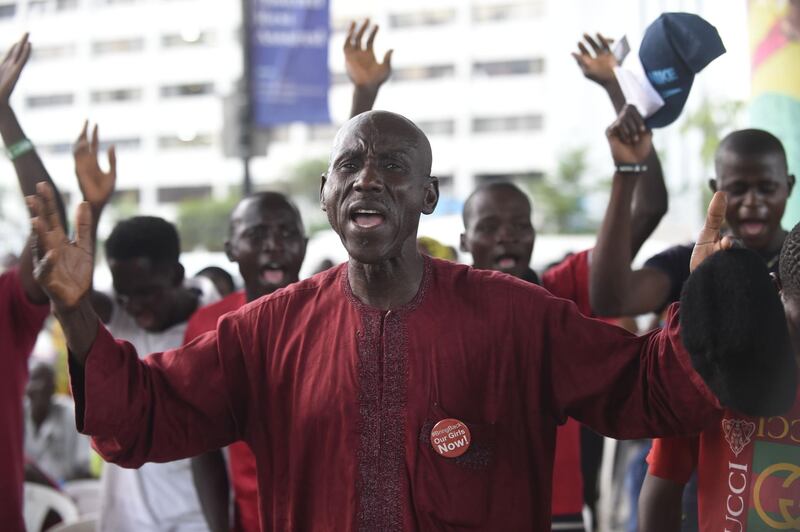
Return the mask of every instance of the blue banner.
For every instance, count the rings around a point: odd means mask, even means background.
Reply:
[[[292,122],[319,123],[329,123],[328,92],[330,83],[328,63],[329,21],[329,0],[249,0],[250,10],[250,81],[253,122],[256,127],[265,127]]]

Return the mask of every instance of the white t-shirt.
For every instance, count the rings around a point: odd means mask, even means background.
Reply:
[[[194,485],[189,458],[167,463],[148,463],[137,469],[127,469],[108,463],[103,470],[101,495],[102,501],[100,520],[98,530],[102,532],[209,532]],[[138,326],[133,318],[117,305],[112,295],[114,303],[111,320],[105,325],[114,337],[130,342],[142,358],[151,353],[164,351],[182,345],[187,322],[175,325],[164,331],[156,333],[146,331]],[[202,294],[197,308],[215,302],[220,296],[202,280],[193,279],[188,282]]]
[[[72,478],[78,471],[88,471],[89,463],[89,438],[77,432],[73,402],[70,397],[57,394],[53,396],[48,415],[36,433],[31,415],[30,403],[25,400],[25,454],[46,474],[58,483]]]

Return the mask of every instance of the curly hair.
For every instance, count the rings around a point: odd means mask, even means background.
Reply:
[[[779,272],[782,288],[786,295],[792,297],[800,296],[800,223],[798,223],[789,233],[784,241],[779,261]]]

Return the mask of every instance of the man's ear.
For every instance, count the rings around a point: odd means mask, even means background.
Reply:
[[[459,250],[462,252],[469,252],[469,251],[466,244],[466,233],[461,233],[460,236],[460,243]]]
[[[793,188],[796,182],[796,178],[793,174],[789,174],[787,177],[788,185],[788,192],[787,196],[792,194]]]
[[[230,262],[237,262],[237,260],[233,252],[233,247],[229,239],[224,242],[224,251],[226,255],[226,256]]]
[[[713,193],[718,192],[717,180],[716,178],[710,178],[708,182],[709,187]]]
[[[782,284],[780,278],[778,274],[774,272],[770,272],[770,277],[778,293],[782,295]]]
[[[424,201],[422,212],[424,214],[433,214],[439,199],[439,185],[438,178],[434,176],[429,176],[428,181],[426,185]]]
[[[185,269],[181,263],[177,263],[175,266],[174,275],[174,280],[173,282],[174,286],[180,286],[183,284],[185,276]]]
[[[324,188],[326,183],[327,177],[324,172],[320,177],[321,178],[319,195],[320,197],[320,204],[323,212],[326,212],[324,193]]]

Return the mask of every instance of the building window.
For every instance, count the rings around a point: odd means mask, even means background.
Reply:
[[[393,14],[389,16],[389,23],[391,27],[400,28],[422,26],[436,26],[446,24],[452,22],[456,19],[456,10],[452,8],[450,9],[442,9]]]
[[[309,141],[321,141],[332,142],[338,130],[337,125],[325,124],[321,124],[317,125],[313,125],[309,127]]]
[[[159,148],[167,150],[174,149],[200,147],[208,147],[213,145],[213,138],[211,134],[207,133],[201,134],[171,135],[163,135],[158,138],[158,144]]]
[[[52,94],[32,96],[28,96],[26,99],[26,105],[30,108],[54,107],[71,105],[74,100],[74,95],[70,93],[61,93],[57,94]]]
[[[543,0],[524,0],[522,1],[512,2],[497,4],[477,5],[473,6],[472,13],[473,20],[477,22],[489,22],[540,17],[544,15],[545,8]]]
[[[473,63],[473,75],[478,77],[505,76],[535,74],[541,74],[544,70],[544,59],[540,58],[530,59],[495,61],[477,62]]]
[[[118,39],[103,41],[97,41],[92,43],[92,54],[98,56],[116,53],[127,53],[140,51],[144,49],[144,39],[140,37],[134,38]]]
[[[430,66],[410,67],[399,69],[395,69],[392,76],[395,81],[413,81],[451,77],[455,75],[455,65],[436,65]]]
[[[73,144],[72,142],[58,142],[54,143],[37,144],[36,149],[41,153],[47,153],[53,155],[58,155],[71,153]]]
[[[531,183],[542,180],[544,177],[544,173],[540,171],[529,171],[510,174],[481,174],[476,176],[476,181],[478,185],[494,182],[512,182],[522,184],[523,187]]]
[[[210,186],[193,186],[191,187],[166,187],[158,188],[157,193],[157,199],[159,203],[175,203],[187,200],[198,199],[205,199],[211,197],[212,189]]]
[[[72,10],[78,8],[78,0],[31,0],[28,4],[28,12],[32,14],[39,14],[56,12]]]
[[[140,201],[140,189],[116,189],[114,192],[111,200],[112,204],[118,205],[121,204],[133,204],[138,205]]]
[[[205,82],[201,83],[197,83],[170,85],[162,86],[160,92],[162,98],[183,97],[205,95],[212,94],[214,90],[214,84],[210,82]]]
[[[41,61],[54,60],[72,57],[76,54],[76,46],[73,42],[68,44],[50,45],[38,45],[33,48],[31,58],[34,61]]]
[[[16,10],[17,6],[16,3],[4,3],[0,5],[0,19],[13,18],[16,14]]]
[[[446,120],[442,120],[420,121],[416,122],[417,126],[428,136],[452,136],[455,131],[455,121],[451,119]]]
[[[99,151],[105,151],[113,144],[117,149],[124,150],[140,149],[141,145],[141,137],[120,137],[118,138],[110,138],[100,142]]]
[[[543,117],[540,115],[524,115],[522,116],[486,117],[473,119],[472,124],[473,131],[477,133],[507,132],[522,131],[532,131],[541,130],[543,126]]]
[[[161,45],[165,48],[179,48],[205,45],[213,43],[213,33],[209,31],[184,31],[177,33],[163,34],[161,38]]]
[[[121,89],[113,89],[92,91],[90,97],[92,103],[110,103],[141,100],[143,90],[139,88],[123,88]]]

